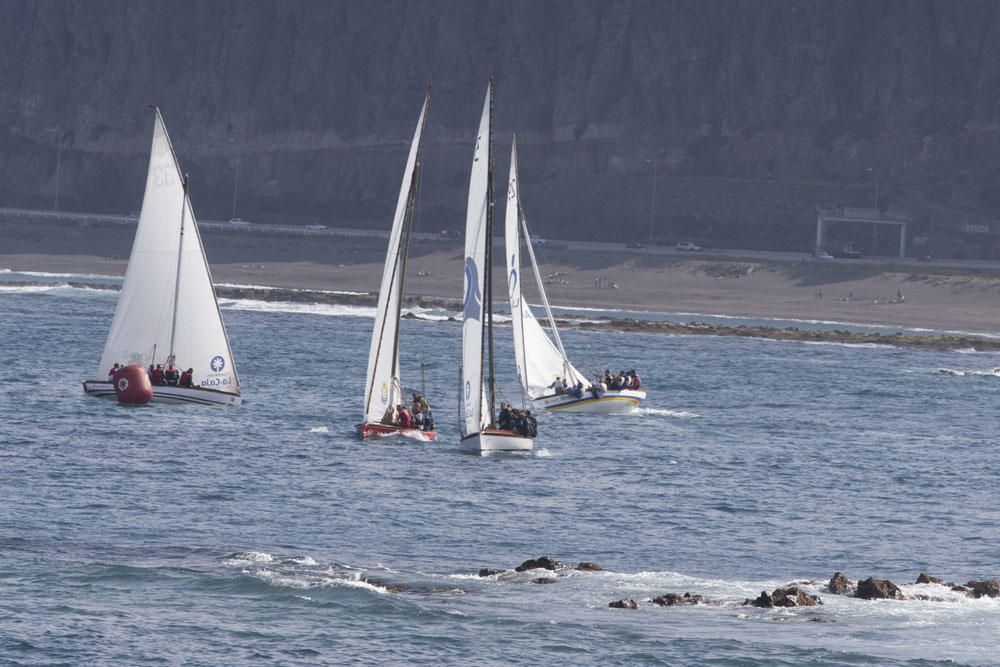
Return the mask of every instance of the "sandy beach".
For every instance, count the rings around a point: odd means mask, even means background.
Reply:
[[[657,255],[634,251],[592,252],[566,249],[554,244],[536,248],[549,299],[554,305],[613,309],[879,324],[904,327],[991,333],[1000,332],[1000,270],[963,270],[950,267],[856,263],[849,260],[822,262],[804,258],[799,261],[737,260],[703,254]],[[258,234],[226,229],[203,229],[203,239],[216,282],[294,288],[371,292],[378,291],[386,240],[376,236]],[[123,275],[133,235],[130,227],[63,225],[33,226],[0,222],[0,270]],[[412,243],[406,288],[409,295],[459,299],[462,291],[462,246],[459,242],[421,239]],[[531,270],[524,270],[529,299],[535,300]]]

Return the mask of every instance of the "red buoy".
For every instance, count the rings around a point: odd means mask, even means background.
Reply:
[[[146,371],[141,365],[132,364],[122,367],[115,373],[113,382],[118,402],[122,404],[145,404],[151,401],[153,397],[153,389]]]

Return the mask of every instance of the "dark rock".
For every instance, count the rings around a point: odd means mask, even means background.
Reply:
[[[994,579],[979,581],[970,581],[966,583],[966,587],[970,589],[971,596],[975,598],[989,597],[992,598],[1000,597],[1000,582]]]
[[[957,592],[962,592],[969,593],[972,591],[968,587],[959,585],[953,585],[952,587],[951,585],[951,590]]]
[[[582,571],[603,571],[603,568],[599,565],[595,563],[591,562],[580,562],[575,569]]]
[[[488,577],[500,574],[503,570],[499,570],[487,568],[481,568],[478,574],[479,577]]]
[[[854,583],[850,580],[841,572],[837,570],[831,578],[827,586],[828,591],[834,594],[845,594],[854,587]]]
[[[533,579],[531,583],[540,584],[552,584],[557,582],[556,578],[548,577],[538,577],[540,578]]]
[[[670,593],[653,598],[650,602],[662,606],[672,606],[680,604],[697,604],[705,602],[703,595],[698,595],[687,592],[682,595],[677,593]]]
[[[816,595],[809,594],[799,588],[794,586],[783,588],[777,588],[770,595],[764,590],[757,599],[743,603],[763,608],[782,607],[813,606],[822,604],[822,600]]]
[[[544,569],[553,571],[564,567],[563,564],[550,558],[547,556],[542,556],[538,558],[527,560],[515,568],[515,571],[522,572],[533,569]]]
[[[638,606],[635,600],[631,599],[623,599],[609,603],[609,608],[626,609],[637,609]]]
[[[406,592],[407,588],[402,585],[389,583],[382,579],[362,576],[360,580],[373,586],[384,589],[388,592],[397,593]]]
[[[944,581],[939,578],[931,576],[925,573],[920,573],[917,578],[915,584],[938,584],[943,585]]]
[[[905,596],[896,584],[888,580],[881,580],[871,577],[858,583],[855,597],[863,599],[888,599],[905,600]]]

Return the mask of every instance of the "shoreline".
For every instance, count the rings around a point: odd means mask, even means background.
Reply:
[[[1000,332],[1000,267],[978,263],[962,266],[882,258],[859,260],[812,260],[807,254],[725,251],[684,254],[668,248],[628,249],[620,244],[551,241],[534,246],[549,301],[559,308],[598,310],[625,319],[656,320],[660,314],[710,320],[724,328],[727,319],[752,320],[773,329],[875,328],[912,334],[920,331],[989,337]],[[256,298],[275,299],[274,290],[367,294],[378,292],[385,256],[385,238],[377,231],[335,230],[306,234],[303,230],[238,228],[207,224],[201,229],[214,283],[268,288],[273,294]],[[0,269],[71,274],[82,279],[96,275],[123,276],[135,231],[129,225],[76,224],[0,217]],[[417,305],[461,300],[464,252],[460,242],[427,234],[411,240],[404,291]],[[533,303],[541,303],[531,270],[522,266],[524,297]]]
[[[1000,352],[1000,338],[990,338],[973,334],[954,334],[929,330],[927,334],[869,332],[838,329],[825,330],[759,325],[721,325],[693,321],[686,323],[658,320],[597,315],[585,320],[556,317],[556,323],[561,328],[589,331],[615,330],[623,332],[751,338],[791,342],[829,343],[863,346],[874,345],[943,351],[972,350],[978,352]],[[279,303],[338,305],[373,307],[377,305],[378,294],[370,293],[229,284],[216,284],[216,292],[219,298]],[[461,311],[461,302],[438,297],[413,295],[404,297],[404,306],[443,309],[457,313]],[[73,288],[118,291],[117,285],[69,280],[59,283]],[[52,286],[51,282],[18,280],[6,284],[21,286]],[[843,323],[840,325],[864,328],[874,325],[861,323]],[[421,319],[418,315],[406,312],[403,319]],[[450,315],[443,321],[458,322],[457,316]],[[664,316],[677,314],[648,311],[652,314]],[[695,317],[720,317],[716,315],[691,314]],[[565,310],[572,310],[572,306],[560,306]]]

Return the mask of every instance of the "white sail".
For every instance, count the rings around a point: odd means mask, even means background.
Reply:
[[[149,365],[153,363],[166,363],[171,352],[179,369],[192,368],[195,385],[236,394],[240,393],[239,382],[194,215],[184,187],[183,178],[161,117],[157,109],[145,192],[135,238],[111,327],[96,376],[102,378],[114,363]]]
[[[365,393],[364,422],[379,423],[387,410],[403,402],[402,387],[399,370],[399,312],[402,294],[402,283],[407,251],[406,247],[408,233],[407,224],[415,192],[417,161],[421,136],[430,95],[429,91],[423,105],[412,140],[395,211],[382,278],[370,349]]]
[[[483,345],[485,258],[486,243],[493,241],[485,238],[486,232],[488,197],[490,118],[490,101],[492,89],[488,87],[478,132],[472,165],[468,198],[465,237],[462,361],[460,380],[461,401],[460,416],[462,436],[478,433],[484,427],[488,425],[489,417],[484,410],[483,385]]]
[[[530,260],[539,292],[556,341],[551,340],[533,314],[523,295],[521,283],[520,245],[519,232],[523,222],[520,207],[516,144],[516,138],[512,145],[511,160],[505,218],[505,242],[507,265],[508,296],[511,310],[518,375],[525,392],[532,398],[552,393],[551,385],[558,378],[564,378],[572,387],[579,383],[589,387],[589,381],[569,362],[562,347],[533,252],[531,248],[529,236],[525,225],[524,234]]]

